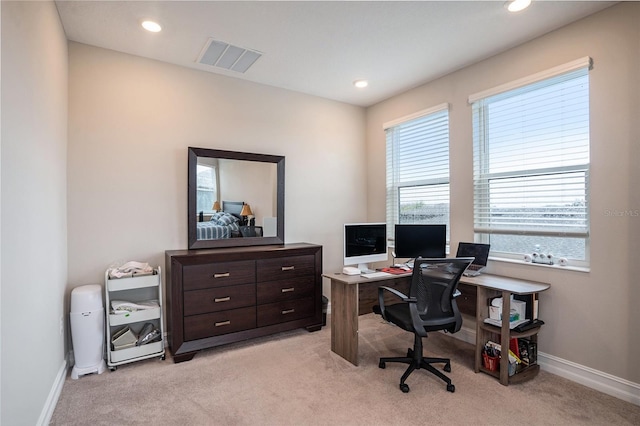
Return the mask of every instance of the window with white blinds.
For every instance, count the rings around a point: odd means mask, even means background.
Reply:
[[[513,257],[538,251],[588,263],[589,211],[589,70],[590,60],[585,60],[582,65],[544,79],[530,78],[534,82],[484,97],[477,97],[472,101],[474,152],[474,228],[478,240],[490,243],[493,256]]]
[[[196,212],[202,212],[208,215],[214,213],[213,204],[217,199],[217,191],[218,183],[217,170],[216,166],[209,164],[197,164],[197,174],[196,183],[197,187],[196,192],[197,196],[196,207]]]
[[[389,238],[394,238],[394,225],[398,223],[407,224],[446,224],[449,233],[449,119],[448,104],[444,104],[389,123],[385,123],[386,141],[387,187],[386,199],[387,203],[387,226]]]

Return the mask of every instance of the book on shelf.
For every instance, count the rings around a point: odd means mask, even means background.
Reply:
[[[492,352],[498,356],[501,356],[501,345],[492,341],[488,341],[485,345],[485,350],[488,348],[492,348],[493,350]],[[521,363],[522,361],[519,356],[517,356],[510,348],[509,350],[508,356],[509,358],[509,362],[512,363]]]
[[[520,358],[523,364],[528,366],[533,365],[537,363],[537,344],[529,339],[519,338],[518,341],[518,349],[520,354]]]
[[[516,357],[520,358],[519,348],[518,343],[518,339],[516,338],[511,338],[509,344],[509,349],[514,353]]]

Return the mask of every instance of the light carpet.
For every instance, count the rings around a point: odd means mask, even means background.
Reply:
[[[298,330],[199,352],[191,361],[174,364],[169,355],[165,361],[150,359],[120,366],[113,372],[84,376],[77,380],[67,377],[52,418],[52,425],[349,425],[398,425],[421,424],[458,425],[640,425],[640,407],[615,398],[543,371],[531,381],[506,387],[489,375],[473,372],[473,346],[447,335],[432,332],[425,342],[425,355],[451,357],[452,372],[448,374],[456,387],[455,393],[447,392],[444,382],[423,370],[414,372],[407,381],[412,390],[405,395],[397,386],[406,366],[388,363],[386,369],[378,369],[378,357],[383,356],[403,356],[413,342],[412,335],[382,321],[378,315],[360,316],[359,350],[359,366],[354,366],[330,351],[330,327],[314,333]]]

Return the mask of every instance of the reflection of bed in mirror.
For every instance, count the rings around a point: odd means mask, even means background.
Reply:
[[[212,214],[210,220],[197,223],[197,240],[208,240],[234,238],[241,236],[240,229],[242,218],[240,214],[243,206],[245,202],[238,202],[222,201],[222,211]]]

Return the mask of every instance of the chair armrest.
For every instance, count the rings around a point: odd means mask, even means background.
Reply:
[[[381,315],[385,321],[389,321],[386,317],[385,311],[384,296],[384,292],[387,291],[391,293],[402,300],[403,302],[408,303],[417,303],[417,299],[413,297],[409,297],[404,294],[396,289],[384,286],[378,286],[378,299]]]
[[[383,291],[388,291],[404,301],[405,302],[410,302],[408,301],[416,302],[416,299],[407,296],[403,293],[393,288],[385,286],[379,286],[378,288],[378,292],[379,296],[385,292]]]

